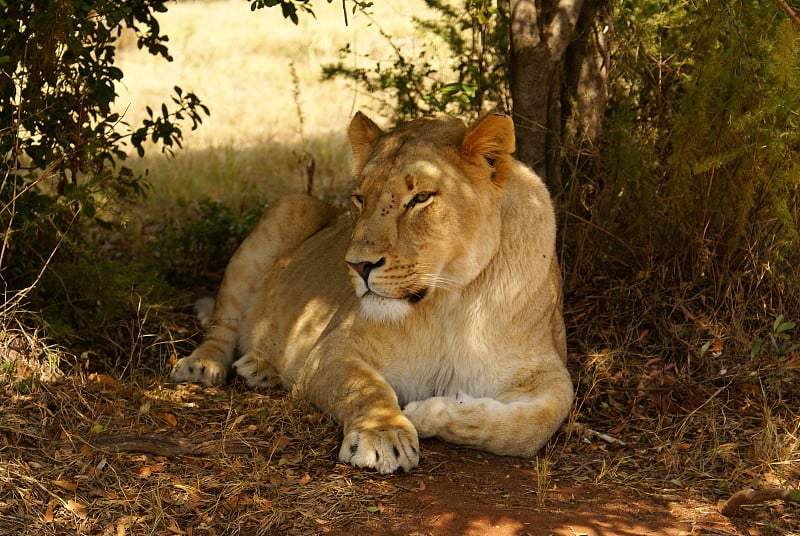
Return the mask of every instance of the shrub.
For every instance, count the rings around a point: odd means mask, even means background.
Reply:
[[[349,44],[340,50],[343,62],[323,66],[323,79],[342,77],[352,80],[359,89],[377,101],[381,111],[391,111],[396,121],[406,121],[424,114],[440,111],[472,118],[487,110],[510,110],[508,68],[509,37],[508,32],[508,14],[502,9],[482,0],[464,0],[457,5],[439,0],[425,0],[426,5],[435,12],[434,18],[424,19],[414,18],[417,27],[434,38],[427,41],[417,50],[406,50],[380,28],[377,20],[372,22],[394,51],[392,58],[364,58],[370,62],[376,62],[373,68],[350,67],[343,60],[354,53]],[[440,43],[448,50],[445,55],[453,59],[448,66],[452,73],[438,72],[432,62],[436,52],[434,43]]]
[[[681,362],[689,362],[706,343],[725,341],[726,354],[741,363],[748,357],[755,339],[768,337],[775,318],[784,313],[793,322],[800,307],[800,159],[800,115],[800,35],[776,5],[745,0],[729,3],[715,1],[702,4],[623,1],[619,3],[610,69],[611,96],[604,139],[586,169],[572,175],[564,236],[567,279],[574,290],[602,281],[621,289],[635,290],[638,295],[619,322],[648,332],[652,350]],[[763,359],[771,358],[768,345],[764,345]]]
[[[0,86],[0,228],[5,233],[0,260],[7,292],[25,292],[61,248],[59,255],[75,255],[83,246],[83,222],[90,221],[105,226],[114,222],[118,204],[141,199],[148,184],[119,163],[126,158],[125,145],[129,143],[142,155],[145,141],[160,143],[165,150],[181,145],[183,121],[189,120],[195,129],[208,111],[195,95],[176,87],[171,108],[163,103],[156,114],[148,107],[149,116],[140,127],[132,127],[110,110],[116,96],[115,85],[124,75],[114,64],[117,39],[126,28],[136,33],[138,47],[169,60],[167,37],[161,34],[155,15],[166,10],[166,0],[123,1],[47,2],[23,0],[0,3]]]
[[[184,288],[216,288],[233,253],[259,220],[264,209],[263,205],[253,203],[253,207],[240,213],[217,201],[206,198],[190,206],[183,202],[178,203],[187,214],[187,219],[175,225],[168,225],[150,247],[151,251],[165,270],[166,277],[177,286]]]

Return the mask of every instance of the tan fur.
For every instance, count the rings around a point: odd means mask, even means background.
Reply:
[[[304,196],[290,196],[269,208],[257,227],[238,249],[227,269],[205,341],[172,371],[173,380],[219,384],[224,380],[237,347],[242,357],[231,366],[251,385],[288,387],[335,417],[345,428],[340,460],[386,473],[418,465],[418,437],[437,436],[446,441],[504,455],[533,456],[567,416],[574,393],[567,368],[564,325],[561,313],[561,280],[555,253],[555,220],[549,194],[538,176],[514,159],[513,123],[506,117],[491,114],[467,129],[460,121],[440,115],[419,119],[386,134],[359,112],[349,127],[356,181],[352,214],[339,214],[326,204]]]

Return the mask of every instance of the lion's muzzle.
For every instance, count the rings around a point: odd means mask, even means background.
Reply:
[[[377,262],[355,261],[346,261],[350,268],[356,272],[361,278],[366,286],[369,287],[369,275],[374,269],[379,268],[385,264],[385,258],[380,258]]]

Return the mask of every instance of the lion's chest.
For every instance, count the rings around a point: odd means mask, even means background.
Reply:
[[[443,323],[433,323],[414,327],[414,334],[408,333],[394,344],[392,349],[383,360],[384,376],[394,389],[402,406],[409,402],[436,396],[455,396],[460,392],[476,397],[494,397],[507,381],[514,359],[509,353],[503,342],[481,327],[481,322],[477,318],[448,317]]]

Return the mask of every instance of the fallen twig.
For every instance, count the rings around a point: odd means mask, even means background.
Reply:
[[[800,502],[800,490],[776,488],[754,490],[750,489],[742,490],[733,494],[728,500],[720,504],[719,509],[720,513],[726,516],[730,516],[736,512],[740,506],[747,504],[753,504],[773,500],[782,500],[792,502]]]
[[[272,448],[271,444],[267,442],[255,441],[249,442],[239,438],[225,438],[195,443],[188,439],[156,433],[146,433],[138,434],[126,433],[93,437],[91,441],[80,439],[56,442],[57,447],[62,448],[66,446],[79,447],[84,444],[97,449],[118,452],[136,452],[168,457],[191,456],[200,456],[209,454],[213,452],[224,452],[230,454],[251,454],[254,448]]]
[[[565,430],[570,433],[573,433],[581,437],[585,442],[589,442],[592,437],[598,438],[608,443],[624,446],[625,442],[606,433],[599,432],[589,428],[586,424],[575,422],[573,423],[564,425]]]

